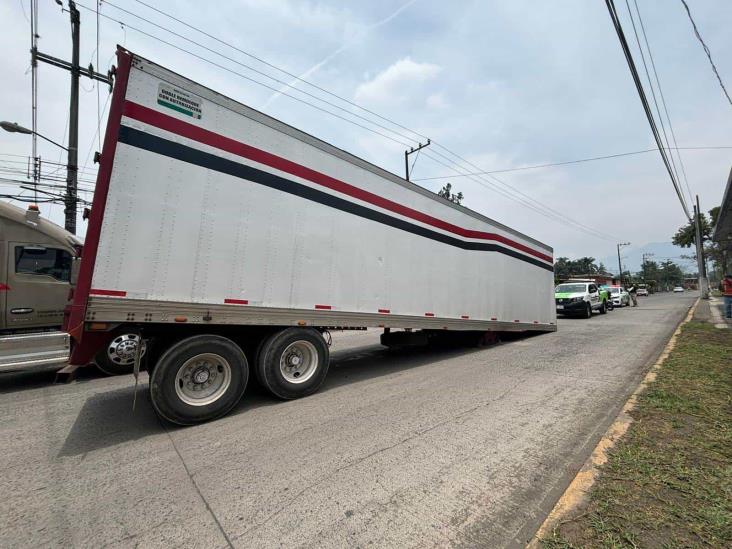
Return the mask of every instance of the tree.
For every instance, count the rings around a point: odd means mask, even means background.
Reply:
[[[678,230],[671,240],[673,244],[681,247],[688,248],[696,245],[696,229],[695,222],[692,220],[687,224],[678,229]],[[700,215],[700,220],[702,235],[702,241],[710,240],[711,236],[712,227],[707,217],[703,214]]]
[[[437,194],[442,197],[456,204],[460,204],[464,197],[463,192],[452,193],[452,187],[450,183],[447,183],[443,188],[439,190]]]
[[[713,260],[719,275],[725,270],[726,264],[726,254],[720,245],[711,240],[713,229],[717,222],[721,208],[718,206],[709,210],[709,216],[702,214],[700,216],[703,249],[705,257]],[[673,244],[683,247],[688,248],[695,246],[696,230],[694,221],[692,221],[678,229],[672,240]],[[694,259],[696,259],[696,254],[693,255]]]

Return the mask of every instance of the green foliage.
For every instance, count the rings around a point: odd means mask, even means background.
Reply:
[[[442,197],[456,204],[460,204],[464,197],[463,192],[452,193],[452,187],[450,183],[447,183],[443,188],[439,190],[437,194]]]
[[[566,279],[572,275],[597,274],[602,274],[606,273],[606,267],[602,263],[598,266],[594,257],[584,257],[574,260],[564,257],[560,257],[556,259],[554,266],[555,272],[555,277],[557,280]]]

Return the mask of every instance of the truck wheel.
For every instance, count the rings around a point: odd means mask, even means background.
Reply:
[[[606,302],[607,306],[607,310],[609,311],[613,311],[614,309],[614,304],[611,299]]]
[[[216,335],[209,334],[190,337],[176,343],[164,353],[154,368],[150,378],[149,389],[150,397],[154,408],[159,415],[170,422],[182,425],[189,425],[215,419],[228,413],[241,399],[248,381],[248,364],[242,349],[229,339]]]
[[[603,301],[600,308],[600,313],[602,314],[606,314],[607,312],[607,305],[605,301]]]
[[[585,308],[584,314],[584,318],[588,318],[587,319],[591,318],[592,314],[592,308],[590,303],[588,302],[587,301]]]
[[[257,359],[256,375],[260,384],[276,397],[287,400],[306,396],[315,392],[322,384],[326,376],[329,365],[329,349],[321,333],[313,328],[293,328],[278,331],[265,340],[260,349]]]
[[[105,347],[100,350],[94,358],[94,362],[99,370],[109,376],[131,374],[134,368],[135,355],[137,351],[138,345],[142,345],[142,357],[146,352],[146,343],[139,334],[132,332],[127,332],[123,333],[119,333],[112,338]]]

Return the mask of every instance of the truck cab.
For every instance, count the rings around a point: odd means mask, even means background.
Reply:
[[[75,236],[49,221],[41,218],[38,208],[32,205],[26,210],[4,202],[0,202],[0,371],[23,369],[29,366],[63,365],[68,357],[68,335],[61,331],[64,312],[71,289],[71,273],[74,260],[78,257],[82,243]]]

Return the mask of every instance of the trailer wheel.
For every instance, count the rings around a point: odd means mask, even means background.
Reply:
[[[242,349],[229,339],[215,335],[197,335],[177,342],[164,353],[152,371],[149,387],[150,397],[156,412],[162,417],[170,422],[182,425],[189,425],[203,422],[223,416],[231,410],[241,399],[248,381],[248,364]]]
[[[130,374],[133,372],[136,352],[140,344],[143,358],[147,348],[145,340],[141,338],[140,334],[132,332],[120,332],[113,336],[111,340],[97,354],[94,359],[97,368],[105,374],[110,376]]]
[[[329,365],[329,349],[321,333],[313,328],[287,328],[273,334],[264,341],[260,348],[257,359],[256,375],[260,384],[276,397],[287,400],[306,396],[315,392],[322,384],[326,376]]]

